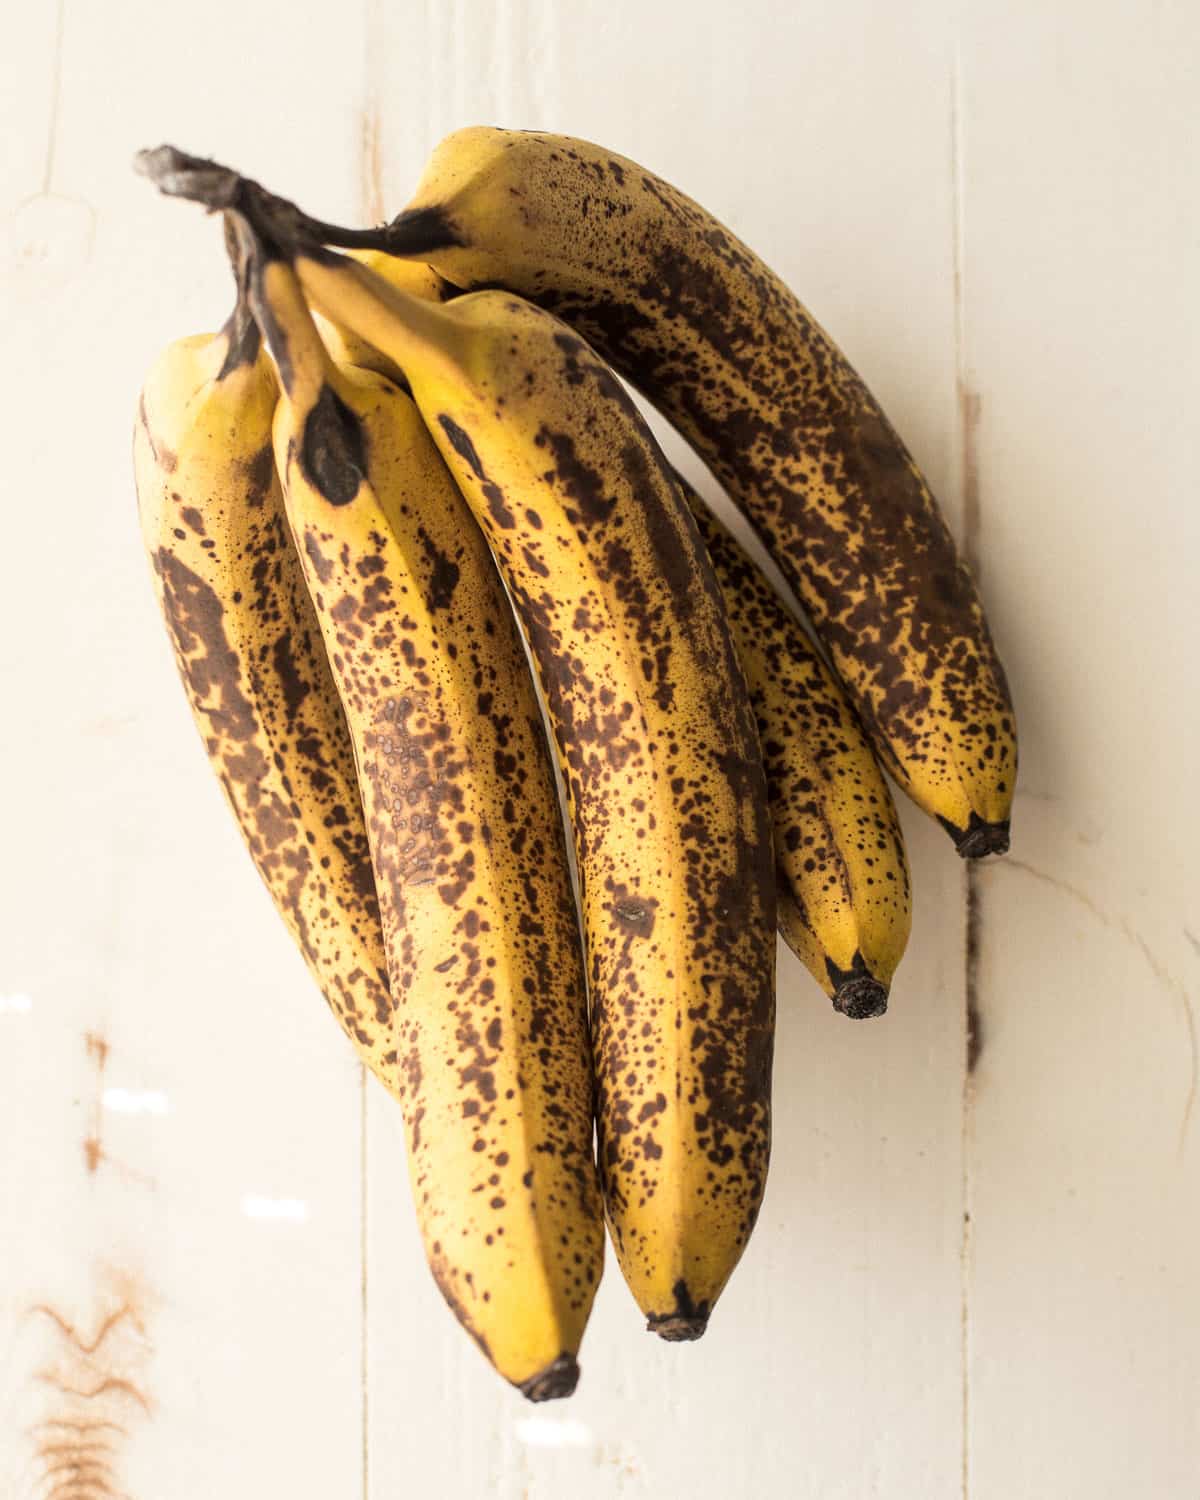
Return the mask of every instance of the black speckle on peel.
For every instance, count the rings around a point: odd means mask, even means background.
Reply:
[[[305,421],[300,458],[305,475],[317,491],[332,505],[341,506],[352,502],[360,487],[366,467],[366,439],[362,424],[331,387],[326,384]]]
[[[321,551],[316,536],[311,530],[307,530],[304,539],[305,551],[321,584],[328,584],[333,575],[334,565]]]
[[[616,926],[632,935],[643,938],[649,938],[653,933],[658,902],[653,899],[641,900],[624,893],[619,899],[613,901],[611,908]]]
[[[245,465],[245,478],[247,505],[255,509],[260,508],[264,502],[275,476],[273,445],[268,441]]]
[[[437,420],[455,452],[470,468],[479,482],[491,514],[497,525],[507,530],[513,529],[516,524],[515,516],[508,506],[502,491],[487,475],[470,436],[448,414],[440,413]]]
[[[455,451],[465,461],[481,481],[485,476],[483,466],[471,438],[451,417],[444,413],[439,415],[438,421]]]
[[[309,691],[309,685],[300,672],[293,646],[292,628],[281,630],[275,640],[272,652],[272,659],[276,677],[283,691],[287,722],[292,725]]]
[[[538,444],[548,447],[554,459],[554,477],[576,506],[582,519],[590,525],[603,523],[611,514],[615,501],[612,495],[607,493],[605,476],[581,460],[577,455],[574,437],[570,434],[542,428],[537,435]]]
[[[460,568],[437,545],[426,529],[422,527],[418,533],[418,538],[429,562],[431,568],[427,594],[427,601],[431,612],[449,609],[460,575]]]
[[[216,730],[236,741],[247,741],[254,737],[259,723],[253,707],[243,693],[240,680],[240,661],[226,634],[223,603],[212,587],[171,553],[161,548],[153,558],[163,586],[163,606],[191,700],[205,706],[206,716]]]

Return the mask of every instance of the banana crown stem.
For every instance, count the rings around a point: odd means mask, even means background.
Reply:
[[[170,145],[139,151],[134,158],[134,169],[151,180],[165,195],[196,201],[211,211],[237,210],[245,216],[263,240],[284,247],[303,240],[315,245],[327,244],[350,248],[389,250],[388,228],[353,230],[312,218],[293,203],[264,189],[259,183],[215,161],[190,155]]]
[[[231,168],[165,145],[137,153],[134,167],[169,196],[181,197],[225,213],[247,262],[251,304],[290,397],[298,396],[288,381],[304,370],[330,372],[329,362],[310,317],[283,316],[282,302],[292,300],[270,268],[277,261],[291,264],[304,286],[295,292],[300,304],[305,293],[322,312],[342,323],[393,358],[401,367],[418,354],[435,365],[449,354],[457,323],[441,307],[403,292],[363,266],[325,248],[333,246],[415,255],[423,248],[459,243],[454,230],[439,210],[401,214],[394,225],[359,231],[319,220]],[[303,339],[303,359],[284,348],[290,338]],[[268,292],[267,280],[278,283]]]

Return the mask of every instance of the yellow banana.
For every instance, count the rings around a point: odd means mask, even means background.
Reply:
[[[891,794],[841,686],[764,575],[681,475],[677,477],[690,505],[722,591],[757,720],[774,831],[779,931],[842,1013],[857,1019],[880,1015],[886,1010],[889,985],[907,944],[911,925],[911,890],[903,838]]]
[[[407,393],[378,374],[331,365],[288,264],[254,256],[252,298],[284,391],[275,420],[275,449],[288,515],[346,714],[358,764],[390,972],[413,1192],[427,1257],[447,1302],[498,1370],[534,1401],[569,1395],[578,1380],[577,1353],[602,1269],[603,1215],[592,1153],[592,1087],[582,955],[553,776],[529,669],[494,563]]]
[[[1006,850],[1017,762],[1014,712],[976,587],[911,456],[845,357],[768,266],[703,208],[637,164],[585,141],[539,133],[472,127],[452,134],[436,148],[409,207],[386,231],[388,249],[425,260],[459,288],[504,285],[564,317],[674,421],[736,498],[811,616],[882,758],[907,793],[946,828],[965,857]]]
[[[620,384],[582,340],[551,316],[506,293],[485,292],[438,305],[412,298],[344,258],[315,249],[299,251],[295,264],[307,296],[321,311],[379,348],[403,370],[428,426],[482,527],[510,586],[541,677],[568,791],[580,874],[592,1001],[601,1177],[618,1260],[650,1327],[668,1339],[698,1337],[751,1232],[764,1187],[769,1147],[769,1088],[774,1016],[774,900],[770,826],[753,717],[712,572],[669,468]]]
[[[162,613],[197,727],[254,862],[333,1012],[365,1061],[391,1090],[396,1088],[396,1062],[379,914],[349,735],[299,564],[291,545],[271,448],[271,425],[277,398],[276,382],[243,299],[220,333],[179,339],[156,360],[141,395],[134,437],[134,464],[141,526]]]

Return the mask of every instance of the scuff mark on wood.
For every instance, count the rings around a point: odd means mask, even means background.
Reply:
[[[1163,987],[1179,1001],[1189,1041],[1190,1075],[1179,1131],[1179,1155],[1183,1153],[1193,1113],[1200,1076],[1200,1049],[1195,1012],[1189,991],[1164,965],[1139,931],[1125,917],[1112,915],[1101,907],[1081,888],[1011,856],[991,869],[1019,871],[1062,892],[1084,907],[1101,925],[1122,935],[1142,956],[1148,967]],[[1200,954],[1200,947],[1192,937],[1192,944]],[[1184,928],[1185,936],[1191,936]]]
[[[360,120],[360,194],[367,221],[371,223],[382,223],[386,216],[383,194],[381,130],[379,99],[371,97],[364,108]]]

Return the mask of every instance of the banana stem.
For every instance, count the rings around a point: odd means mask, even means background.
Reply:
[[[237,290],[235,305],[222,330],[227,340],[226,355],[217,377],[218,381],[234,370],[253,363],[259,353],[260,333],[251,308],[249,279],[250,271],[250,247],[243,236],[239,234],[237,217],[231,211],[224,211],[224,234],[226,251],[232,268]]]
[[[196,201],[212,211],[235,211],[246,217],[263,243],[288,257],[298,245],[324,245],[389,251],[389,232],[386,226],[373,229],[350,229],[311,217],[292,202],[270,192],[255,181],[215,161],[190,155],[168,144],[136,153],[134,169],[151,180],[165,195]]]
[[[168,144],[136,154],[134,166],[166,195],[189,199],[226,215],[227,243],[232,239],[241,286],[255,322],[276,360],[282,382],[288,390],[301,362],[314,371],[320,362],[314,358],[296,362],[288,358],[287,341],[261,288],[268,261],[285,261],[300,275],[305,292],[324,313],[348,324],[361,337],[377,344],[375,321],[380,320],[389,327],[388,353],[404,368],[399,350],[441,351],[435,329],[444,334],[441,311],[388,286],[361,267],[349,265],[326,247],[365,248],[386,252],[398,240],[405,255],[416,252],[409,242],[414,232],[443,244],[454,231],[439,220],[436,225],[421,213],[399,216],[394,225],[370,230],[352,230],[310,217],[293,203],[267,191],[260,184],[215,161],[189,155]],[[314,327],[311,342],[322,348]]]

